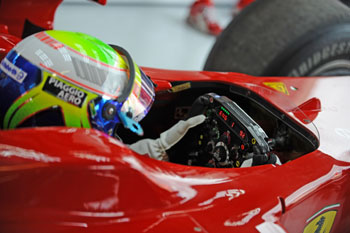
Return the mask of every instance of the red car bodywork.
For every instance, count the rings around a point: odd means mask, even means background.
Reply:
[[[176,71],[142,68],[157,86],[156,91],[160,93],[173,87],[173,83],[186,81],[223,83],[229,85],[235,85],[254,92],[288,115],[293,115],[291,102],[300,108],[317,127],[320,139],[318,149],[280,166],[268,165],[246,168],[214,168],[194,167],[159,161],[137,154],[119,141],[95,130],[57,127],[23,129],[0,131],[0,232],[304,232],[349,232],[350,226],[350,178],[350,123],[348,119],[350,112],[348,102],[350,81],[349,77],[292,78],[286,77],[255,77],[234,73]],[[0,45],[5,54],[19,39],[4,33]],[[311,123],[296,114],[295,117],[303,128]]]

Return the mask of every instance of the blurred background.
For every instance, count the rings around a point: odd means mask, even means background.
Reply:
[[[56,11],[54,29],[84,32],[111,44],[116,44],[125,48],[130,53],[137,65],[158,68],[184,70],[202,70],[205,61],[209,52],[215,41],[216,37],[211,35],[205,34],[189,26],[186,22],[192,0],[107,0],[107,6],[102,6],[91,1],[81,0],[65,0]],[[214,0],[216,17],[221,26],[224,27],[232,20],[233,14],[232,7],[238,0]]]

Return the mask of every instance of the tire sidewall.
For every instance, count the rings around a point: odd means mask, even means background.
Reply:
[[[304,36],[296,43],[290,49],[280,56],[277,56],[275,60],[265,72],[271,74],[278,76],[308,76],[320,67],[335,60],[350,60],[350,22],[348,23],[343,23],[339,25],[332,25],[315,32],[308,33],[310,36]]]

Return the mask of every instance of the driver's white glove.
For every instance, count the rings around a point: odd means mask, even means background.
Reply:
[[[194,127],[204,122],[206,117],[203,115],[199,115],[188,119],[184,121],[182,120],[180,121],[165,132],[161,133],[159,139],[143,139],[137,142],[130,145],[129,146],[132,150],[142,155],[146,154],[155,159],[160,160],[167,160],[166,152],[165,151],[169,149],[182,139],[190,128]]]

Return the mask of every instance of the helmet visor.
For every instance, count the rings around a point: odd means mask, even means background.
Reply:
[[[131,93],[123,105],[122,110],[124,113],[129,111],[133,113],[133,120],[138,122],[144,118],[147,114],[154,100],[155,93],[154,92],[154,87],[152,82],[146,75],[142,70],[136,66],[135,79],[133,88]]]

